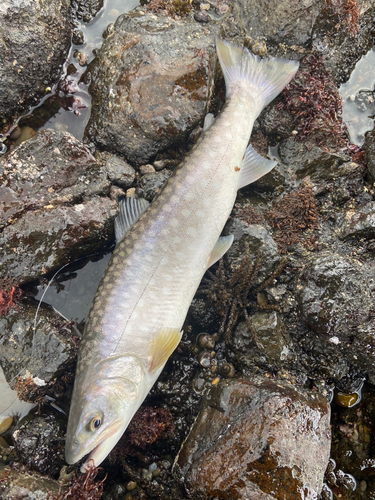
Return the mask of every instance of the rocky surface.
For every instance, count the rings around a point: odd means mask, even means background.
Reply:
[[[60,76],[61,68],[69,48],[71,35],[70,6],[68,0],[42,0],[37,4],[28,0],[21,0],[16,2],[5,0],[2,4],[0,10],[0,38],[2,42],[2,55],[0,65],[0,87],[1,91],[0,112],[0,132],[21,113],[28,110],[29,106],[37,104],[40,98],[44,96]]]
[[[264,379],[249,381],[239,379],[221,384],[211,389],[192,429],[177,458],[176,465],[192,498],[247,499],[302,498],[315,499],[322,489],[324,471],[327,467],[330,451],[330,410],[327,401],[317,393],[299,393],[290,387]]]
[[[60,490],[60,484],[54,480],[36,473],[31,473],[24,468],[20,468],[19,470],[15,470],[8,467],[0,467],[0,478],[2,479],[0,483],[0,493],[4,499],[23,500],[26,498],[29,500],[48,500],[53,495],[57,496]]]
[[[191,498],[315,498],[340,500],[362,500],[374,494],[372,439],[375,417],[373,401],[375,377],[374,273],[375,269],[373,133],[368,133],[363,151],[348,145],[337,87],[372,41],[374,2],[293,1],[269,2],[249,1],[197,3],[180,0],[152,0],[106,28],[105,42],[76,88],[64,78],[72,96],[81,83],[90,87],[94,105],[84,144],[65,133],[46,130],[24,142],[26,135],[6,141],[10,151],[0,163],[1,278],[0,285],[0,362],[22,397],[38,403],[41,407],[2,436],[0,463],[14,465],[0,480],[0,495],[48,498],[47,489],[57,496],[57,483],[51,483],[60,470],[64,419],[56,419],[56,406],[68,411],[78,332],[47,309],[39,310],[36,333],[32,330],[36,307],[27,296],[31,289],[25,283],[43,278],[77,256],[89,255],[113,240],[113,219],[117,211],[117,196],[135,195],[153,199],[198,138],[206,111],[220,112],[226,92],[214,52],[214,35],[245,44],[258,55],[270,54],[300,59],[300,70],[292,84],[257,118],[251,143],[265,156],[268,150],[280,163],[271,173],[240,192],[224,233],[234,235],[234,243],[224,258],[207,272],[191,307],[184,328],[184,336],[126,435],[103,464],[104,498],[177,500]],[[87,23],[102,5],[97,0],[72,3],[75,17]],[[82,477],[76,483],[94,498],[101,497],[101,483]],[[40,88],[30,79],[32,90],[25,95],[25,103],[32,102]],[[331,400],[333,441],[329,463],[329,405]],[[47,63],[43,77],[49,86],[55,75]],[[31,467],[44,473],[48,479],[25,474]],[[177,455],[180,475],[170,469]],[[18,55],[13,75],[21,75]],[[76,270],[63,279],[80,279]],[[21,132],[31,137],[35,132],[25,127]],[[54,54],[62,50],[59,38]],[[44,439],[35,439],[41,427]]]
[[[212,30],[184,19],[176,20],[138,10],[131,14],[119,17],[110,35],[105,40],[96,60],[91,68],[92,80],[90,91],[93,97],[93,110],[88,127],[88,135],[100,147],[124,156],[132,163],[138,165],[145,163],[160,151],[185,138],[202,119],[209,102],[215,70],[214,48]],[[186,43],[178,43],[182,38]]]

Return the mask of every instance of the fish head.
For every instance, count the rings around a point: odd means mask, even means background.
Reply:
[[[65,449],[65,459],[70,464],[74,464],[89,453],[87,461],[82,466],[81,471],[87,470],[89,463],[96,467],[104,460],[122,436],[139,405],[139,400],[137,388],[132,381],[121,378],[102,378],[79,389],[79,384],[75,385],[69,417]]]

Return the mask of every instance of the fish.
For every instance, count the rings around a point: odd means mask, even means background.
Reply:
[[[298,62],[275,58],[261,59],[247,49],[216,38],[216,51],[225,78],[226,102],[220,114],[206,126],[201,138],[174,172],[162,190],[151,204],[141,198],[127,198],[120,203],[120,211],[115,223],[116,247],[101,280],[89,313],[80,345],[66,437],[65,456],[67,462],[72,465],[88,455],[80,470],[85,471],[91,466],[98,466],[108,455],[119,440],[160,374],[166,362],[181,340],[181,331],[188,309],[206,270],[223,256],[232,244],[233,235],[220,236],[233,207],[239,189],[255,181],[270,171],[277,163],[261,156],[248,144],[254,122],[264,107],[275,98],[294,76],[298,68]]]

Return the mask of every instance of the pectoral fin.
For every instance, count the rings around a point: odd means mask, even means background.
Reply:
[[[228,235],[230,236],[224,236],[219,238],[217,242],[210,255],[209,260],[207,265],[207,269],[220,259],[229,249],[233,242],[234,236],[232,235]]]
[[[151,362],[149,370],[151,373],[161,368],[166,362],[176,348],[180,341],[182,336],[182,332],[180,330],[171,328],[163,328],[156,334],[151,344]]]
[[[250,144],[246,149],[242,165],[241,170],[238,190],[245,186],[254,182],[264,175],[271,171],[277,163],[277,161],[272,161],[260,155],[255,151]]]
[[[129,197],[120,201],[119,208],[120,210],[118,215],[115,220],[115,228],[116,244],[118,244],[125,235],[131,228],[139,219],[147,209],[150,203],[146,200],[142,198],[137,199],[133,197]]]

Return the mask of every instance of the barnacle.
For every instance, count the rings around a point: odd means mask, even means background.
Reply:
[[[271,285],[276,277],[279,276],[286,265],[286,258],[282,259],[271,275],[258,286],[253,285],[259,273],[263,260],[263,253],[259,249],[256,260],[252,261],[249,249],[249,245],[245,243],[245,249],[243,257],[234,270],[225,264],[224,259],[220,260],[217,270],[215,274],[210,271],[207,272],[202,282],[202,286],[198,291],[199,294],[205,295],[222,319],[215,339],[217,340],[223,337],[226,342],[230,342],[231,336],[236,325],[241,315],[243,316],[249,330],[253,337],[256,344],[259,348],[263,348],[251,323],[248,308],[256,309],[277,310],[278,305],[267,305],[261,306],[257,304],[256,299],[258,293]]]

